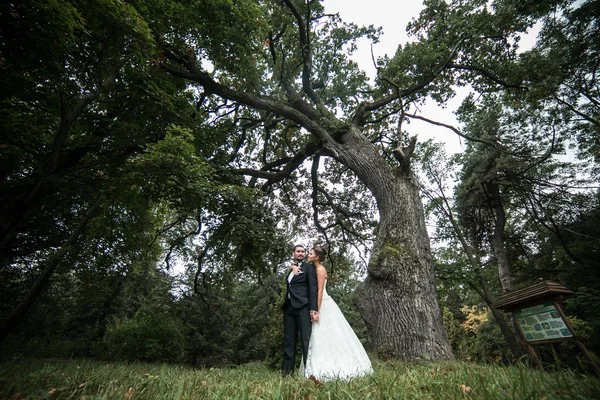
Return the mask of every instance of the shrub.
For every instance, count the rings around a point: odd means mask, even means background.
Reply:
[[[281,308],[284,304],[287,285],[283,277],[278,283],[278,290],[275,295],[274,301],[268,306],[268,325],[264,328],[265,347],[266,345],[265,365],[274,370],[280,369],[283,359],[283,316]]]
[[[104,353],[105,357],[112,360],[131,361],[167,362],[176,362],[181,360],[184,348],[184,329],[181,321],[167,314],[145,314],[139,311],[133,318],[127,319],[114,320],[107,328],[104,338]]]
[[[449,340],[456,359],[486,362],[499,362],[507,357],[507,347],[503,336],[496,322],[489,314],[489,310],[479,307],[474,306],[472,307],[464,306],[461,310],[465,317],[463,323],[457,320],[449,309],[443,308],[443,322],[447,332]]]
[[[443,315],[443,323],[447,333],[449,341],[453,350],[455,357],[460,360],[471,360],[471,349],[473,345],[472,335],[470,335],[461,322],[455,319],[453,314],[448,308],[444,307],[442,308]]]
[[[505,339],[496,321],[492,318],[486,320],[480,324],[476,331],[472,353],[472,358],[479,361],[493,363],[497,363],[511,358]]]

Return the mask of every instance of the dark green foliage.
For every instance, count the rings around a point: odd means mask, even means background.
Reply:
[[[268,318],[268,311],[274,295],[273,277],[264,278],[263,284],[250,282],[229,283],[225,286],[217,283],[202,286],[196,294],[186,295],[179,300],[179,313],[187,328],[186,349],[186,361],[199,366],[236,365],[264,359],[270,345],[269,340],[264,331]]]
[[[450,308],[442,307],[444,327],[446,331],[455,356],[459,360],[466,360],[471,358],[471,344],[466,331],[461,324],[462,321],[456,318],[450,310]],[[462,316],[462,312],[458,315]]]
[[[555,227],[545,226],[538,233],[539,248],[524,260],[527,264],[521,267],[522,281],[531,282],[540,277],[557,282],[573,291],[573,295],[566,298],[563,306],[566,313],[585,321],[592,330],[590,334],[591,340],[586,343],[587,347],[596,354],[600,353],[600,314],[596,306],[600,298],[600,276],[597,271],[600,264],[600,228],[597,222],[600,211],[597,192],[589,195],[581,194],[572,197],[568,203],[549,204],[555,209]]]
[[[564,303],[565,312],[569,315],[577,316],[578,320],[585,321],[587,329],[582,329],[578,334],[589,336],[591,340],[585,344],[597,354],[600,352],[600,316],[597,310],[597,304],[600,304],[600,289],[581,286],[575,289],[575,294],[566,299]],[[575,329],[577,330],[575,322],[571,321]]]
[[[268,307],[268,320],[263,332],[265,339],[266,348],[265,363],[271,370],[281,369],[283,358],[283,316],[282,307],[284,303],[287,285],[285,280],[287,275],[283,274],[278,277],[278,283],[276,292],[272,302]]]
[[[493,363],[508,360],[512,357],[508,352],[505,340],[497,324],[491,319],[486,320],[488,321],[483,322],[477,331],[473,342],[472,359],[475,361],[484,362],[491,362]]]
[[[139,10],[132,3],[104,1],[56,3],[43,1],[3,5],[0,15],[2,40],[0,163],[0,269],[4,283],[14,295],[1,297],[0,318],[4,318],[21,303],[44,267],[73,231],[78,222],[94,202],[100,201],[100,214],[88,224],[84,239],[69,248],[57,271],[68,282],[70,271],[93,269],[101,276],[111,275],[116,269],[122,273],[129,270],[133,260],[149,254],[149,259],[155,259],[159,250],[151,240],[162,221],[155,208],[163,192],[151,192],[148,187],[156,175],[147,170],[143,178],[132,173],[128,166],[136,155],[165,138],[162,148],[170,147],[172,152],[181,152],[167,134],[177,130],[173,124],[191,126],[193,106],[184,85],[158,73],[144,55],[154,47],[152,35],[144,18],[144,12],[156,13],[157,2],[148,3]],[[189,175],[189,180],[207,179],[197,173]],[[197,129],[189,128],[187,137],[199,134]],[[176,194],[169,192],[170,198],[183,196],[181,191]],[[146,192],[136,190],[143,185]],[[190,170],[178,168],[183,174]],[[182,189],[189,194],[189,186]]]
[[[115,320],[109,324],[106,330],[102,345],[102,353],[98,356],[111,360],[132,361],[169,362],[181,362],[185,344],[185,332],[183,324],[177,316],[152,311],[148,313],[138,312],[131,318]]]

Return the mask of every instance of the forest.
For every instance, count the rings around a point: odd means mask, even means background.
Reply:
[[[371,80],[351,57],[361,39],[376,43],[383,31],[376,26],[359,26],[327,12],[325,0],[72,0],[68,1],[28,0],[0,4],[0,356],[162,362],[199,367],[227,367],[259,362],[277,371],[282,358],[281,306],[285,289],[285,273],[295,244],[328,246],[329,290],[372,357],[382,360],[431,361],[463,360],[475,363],[513,365],[529,357],[510,315],[493,307],[498,297],[535,283],[541,277],[574,291],[562,301],[563,310],[594,359],[600,352],[600,5],[598,0],[424,0],[424,9],[405,27],[411,41],[399,44],[394,54],[372,57],[378,74]],[[572,342],[536,346],[543,363],[591,372],[590,362]],[[417,120],[461,137],[465,151],[449,155],[441,141],[419,139],[410,129]],[[455,113],[458,123],[454,125],[421,112],[427,102],[443,106],[465,89],[468,93]],[[532,48],[520,48],[521,37],[534,31],[536,38]]]

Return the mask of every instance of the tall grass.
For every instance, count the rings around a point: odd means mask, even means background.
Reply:
[[[123,363],[107,363],[90,360],[50,360],[20,359],[0,364],[0,399],[250,399],[495,399],[598,399],[600,395],[600,382],[597,378],[564,371],[550,373],[521,367],[486,366],[459,362],[411,364],[399,362],[374,362],[375,374],[348,382],[328,382],[320,384],[298,377],[281,378],[278,372],[270,370],[258,363],[232,368],[197,369],[181,366],[161,364]]]

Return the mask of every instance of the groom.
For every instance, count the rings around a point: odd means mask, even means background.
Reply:
[[[283,311],[284,329],[284,353],[282,367],[282,375],[285,376],[292,373],[295,365],[296,347],[299,331],[301,340],[302,354],[306,359],[312,327],[311,321],[318,318],[318,309],[317,304],[318,290],[316,270],[314,265],[303,261],[305,257],[306,253],[304,246],[300,245],[296,245],[293,250],[293,265],[297,266],[299,270],[296,275],[293,269],[287,277],[287,290],[285,302],[282,307]]]

